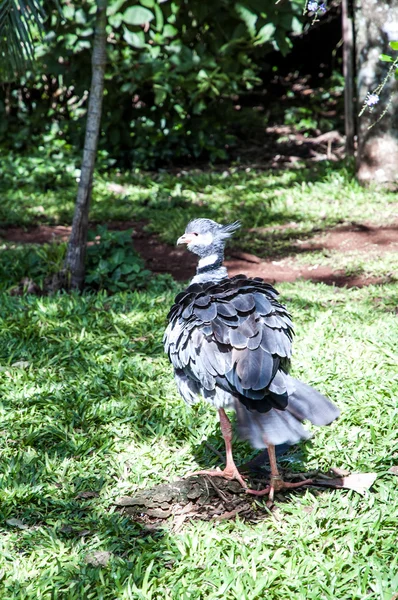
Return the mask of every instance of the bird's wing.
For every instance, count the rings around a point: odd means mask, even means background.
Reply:
[[[276,299],[277,293],[271,286],[260,279],[248,279],[243,275],[217,283],[195,284],[188,287],[186,291],[178,295],[169,315],[169,323],[164,338],[165,348],[176,371],[195,381],[205,390],[212,390],[217,386],[250,402],[267,399],[265,411],[275,406],[281,408],[286,407],[287,395],[284,374],[289,363],[293,331],[291,319],[286,310]]]

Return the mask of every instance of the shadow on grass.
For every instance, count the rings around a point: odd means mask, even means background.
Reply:
[[[261,195],[282,189],[287,190],[308,182],[319,182],[332,173],[345,170],[344,163],[331,163],[326,161],[295,169],[277,171],[268,169],[246,172],[249,167],[211,167],[207,170],[181,171],[177,174],[161,173],[144,173],[137,175],[110,172],[96,175],[90,217],[92,223],[103,223],[114,220],[145,219],[163,222],[162,213],[166,212],[170,223],[170,211],[185,212],[188,219],[204,215],[217,220],[227,217],[229,212],[239,209],[242,222],[248,225],[253,216],[253,201],[246,203],[247,196],[258,196],[257,206],[264,220],[270,212],[269,208],[272,198],[265,200]],[[39,170],[34,159],[21,167],[21,158],[10,162],[7,179],[0,186],[2,201],[0,209],[0,222],[3,227],[18,226],[31,227],[41,223],[70,224],[73,212],[77,184],[73,169],[66,172],[63,163],[54,165],[48,160],[48,164],[41,161]],[[212,203],[207,196],[213,194],[227,195],[228,202]],[[112,187],[116,182],[118,187],[116,192]]]
[[[109,512],[97,502],[89,501],[83,502],[70,501],[36,519],[32,516],[25,519],[27,529],[13,535],[10,554],[16,553],[22,562],[22,566],[13,569],[11,563],[6,570],[7,576],[0,585],[9,598],[39,598],[61,597],[76,600],[87,598],[146,597],[147,590],[157,583],[158,579],[173,569],[180,569],[183,558],[172,534],[164,528],[148,528],[116,513]],[[29,569],[35,565],[35,578],[30,577]]]
[[[170,528],[172,521],[158,521],[144,526],[132,518],[113,511],[112,501],[101,499],[101,482],[93,482],[92,478],[81,477],[79,481],[70,482],[69,486],[59,486],[54,493],[27,499],[10,514],[23,517],[23,529],[18,531],[15,524],[3,528],[3,532],[12,536],[9,542],[9,556],[16,554],[23,563],[13,570],[12,564],[7,564],[7,577],[2,588],[13,598],[49,597],[54,587],[69,600],[79,600],[87,595],[88,588],[92,598],[100,591],[103,597],[118,597],[129,589],[132,598],[141,592],[145,598],[151,587],[162,586],[162,578],[175,579],[173,590],[175,599],[180,597],[179,592],[183,593],[186,583],[180,581],[188,568],[191,578],[200,578],[202,591],[207,583],[203,580],[203,572],[209,559],[211,564],[214,559],[208,555],[208,528],[202,532],[190,529],[187,535],[176,535]],[[284,495],[278,494],[277,505],[296,504],[306,491],[297,489],[294,493]],[[269,510],[253,501],[253,523],[272,518]],[[33,579],[29,577],[28,570],[41,564]],[[82,496],[90,489],[97,493],[99,497]],[[220,526],[216,519],[214,526]]]

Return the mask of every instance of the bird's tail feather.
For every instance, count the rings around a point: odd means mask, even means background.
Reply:
[[[308,439],[312,435],[302,426],[302,421],[308,420],[315,425],[328,425],[340,415],[339,409],[329,400],[310,386],[288,376],[288,403],[285,411],[273,408],[266,413],[248,409],[238,398],[235,402],[239,433],[242,438],[248,440],[254,448],[263,448],[269,445],[292,444]]]
[[[328,399],[312,387],[288,375],[290,381],[294,387],[294,391],[289,393],[287,410],[298,419],[301,421],[308,420],[315,425],[319,426],[328,425],[340,416],[340,410]]]

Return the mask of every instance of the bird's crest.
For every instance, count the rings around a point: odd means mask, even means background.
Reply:
[[[218,232],[217,230],[217,237],[221,238],[222,239],[226,239],[232,236],[235,231],[241,227],[241,225],[240,221],[235,221],[235,222],[225,225],[220,225],[220,228]]]

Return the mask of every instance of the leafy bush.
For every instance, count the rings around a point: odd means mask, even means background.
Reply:
[[[105,289],[112,292],[128,289],[137,289],[145,286],[151,273],[145,269],[144,262],[134,250],[131,241],[132,229],[120,232],[108,231],[106,226],[99,226],[96,231],[90,233],[87,251],[86,270],[86,288]]]
[[[62,269],[63,264],[66,253],[66,243],[53,243],[40,245],[35,244],[9,245],[0,246],[0,290],[6,290],[18,285],[23,280],[33,282],[41,288],[44,286],[45,279],[53,275]],[[27,287],[24,283],[23,288]]]
[[[133,249],[130,230],[120,232],[108,231],[106,227],[100,225],[95,232],[90,232],[86,261],[86,290],[105,290],[112,293],[123,290],[132,289],[140,289],[147,286],[151,273],[145,267],[144,262]],[[54,275],[62,270],[67,248],[67,243],[53,243],[40,245],[35,244],[0,246],[0,289],[11,289],[18,285],[20,292],[25,291],[33,285],[32,290],[39,291],[46,288]],[[159,290],[168,287],[167,281],[158,283]]]
[[[159,2],[152,0],[141,0],[141,5],[121,0],[110,4],[108,11],[108,53],[100,150],[107,154],[111,162],[117,160],[119,164],[149,167],[185,158],[202,156],[212,160],[225,159],[234,138],[226,134],[228,122],[234,121],[234,99],[240,92],[251,89],[262,81],[258,78],[259,63],[267,52],[276,49],[286,54],[291,44],[287,34],[301,31],[300,15],[304,4],[301,0],[277,3],[272,0],[243,0],[239,2],[191,0]],[[38,61],[36,72],[28,72],[17,82],[7,84],[0,92],[0,141],[17,150],[58,145],[65,152],[82,145],[91,73],[90,58],[95,10],[95,0],[78,0],[73,3],[62,1],[63,20],[57,10],[48,16],[46,39],[36,45]]]

